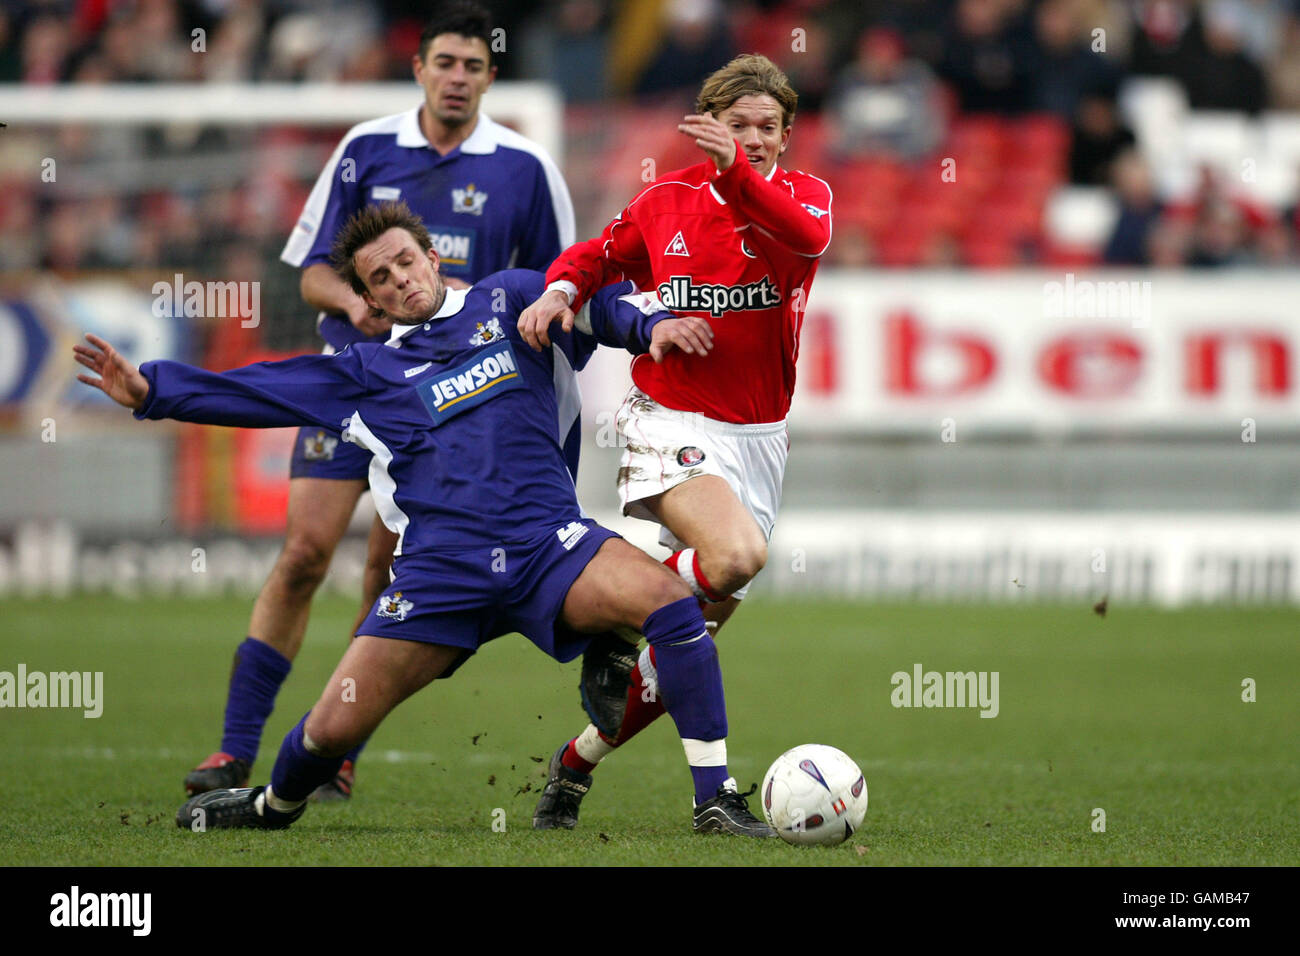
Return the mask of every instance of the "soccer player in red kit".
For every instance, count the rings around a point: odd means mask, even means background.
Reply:
[[[625,448],[617,481],[624,513],[660,523],[660,541],[674,551],[666,563],[689,583],[718,627],[728,619],[763,565],[779,502],[788,441],[785,421],[793,393],[801,323],[813,277],[831,236],[831,190],[822,179],[777,165],[789,141],[797,98],[785,75],[765,57],[745,54],[707,78],[697,100],[697,111],[677,127],[705,153],[705,162],[665,175],[644,189],[598,238],[574,244],[547,270],[548,290],[519,317],[519,332],[537,349],[550,343],[546,332],[554,320],[571,329],[574,313],[603,285],[626,278],[678,313],[706,317],[712,330],[712,352],[677,349],[661,364],[636,359],[632,366],[633,389],[615,418]],[[584,660],[584,704],[595,722],[556,752],[533,824],[539,828],[573,828],[595,764],[664,711],[657,697],[653,653],[603,645]],[[590,693],[601,667],[610,674],[608,700]]]

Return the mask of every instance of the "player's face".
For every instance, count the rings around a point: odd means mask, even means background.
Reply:
[[[716,117],[739,143],[748,162],[761,176],[767,176],[775,166],[781,153],[785,150],[791,131],[783,122],[783,110],[773,97],[762,94],[742,96],[729,107],[719,112]]]
[[[364,300],[373,308],[380,308],[395,322],[409,324],[426,319],[440,307],[443,296],[443,286],[438,272],[439,258],[434,250],[423,251],[407,230],[393,227],[354,253],[354,265],[367,290]]]
[[[489,52],[486,44],[480,37],[469,38],[450,33],[437,36],[430,43],[423,61],[418,55],[412,59],[415,77],[425,91],[427,109],[437,121],[448,127],[456,127],[473,121],[477,115],[480,99],[495,78],[496,68],[489,65]]]

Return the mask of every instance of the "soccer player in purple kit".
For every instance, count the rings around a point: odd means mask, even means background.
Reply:
[[[384,341],[391,324],[336,275],[329,261],[331,244],[340,227],[366,205],[401,198],[427,224],[448,285],[463,288],[486,275],[511,267],[545,270],[560,251],[574,241],[573,206],[559,170],[541,147],[481,113],[478,104],[493,80],[491,16],[475,3],[446,3],[422,33],[412,70],[425,95],[418,108],[358,124],[341,141],[322,172],[282,253],[282,260],[301,269],[301,293],[306,302],[322,311],[317,324],[330,352],[366,340]],[[221,746],[185,777],[187,793],[246,785],[276,696],[304,639],[311,602],[364,489],[371,456],[364,448],[341,441],[337,428],[303,427],[295,438],[285,543],[253,609],[247,637],[237,649],[229,683]],[[369,539],[359,624],[388,583],[396,538],[376,516]],[[354,753],[316,796],[342,799],[352,794]],[[566,446],[576,458],[580,437],[576,424]]]
[[[178,810],[177,826],[198,830],[245,827],[285,828],[303,813],[310,793],[336,773],[348,750],[367,738],[396,705],[437,678],[450,676],[481,644],[517,629],[557,661],[573,660],[587,646],[588,635],[623,626],[638,627],[657,650],[660,695],[680,734],[695,786],[694,830],[772,838],[774,830],[752,815],[725,767],[726,718],[720,666],[697,601],[683,579],[581,513],[562,443],[576,409],[569,382],[601,341],[660,359],[672,348],[707,352],[710,329],[702,317],[677,318],[627,283],[602,290],[571,331],[552,335],[552,347],[537,351],[525,346],[516,326],[519,313],[542,293],[544,274],[520,269],[499,273],[465,291],[444,289],[428,231],[401,203],[359,212],[337,237],[334,262],[371,307],[380,308],[397,323],[387,344],[357,343],[333,355],[306,356],[215,373],[172,362],[150,362],[138,370],[94,335],[74,349],[78,362],[99,376],[78,375],[142,418],[165,418],[244,427],[333,426],[373,453],[369,483],[384,523],[399,536],[392,583],[366,618],[312,710],[285,737],[268,787],[211,791],[192,798]]]

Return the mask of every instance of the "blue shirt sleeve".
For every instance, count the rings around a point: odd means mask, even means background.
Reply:
[[[137,419],[168,419],[225,426],[263,428],[315,425],[339,432],[367,391],[363,351],[376,346],[357,346],[332,355],[308,355],[277,362],[263,362],[219,373],[171,361],[146,362],[140,370],[151,386],[145,405],[133,413]]]
[[[625,280],[602,288],[580,309],[574,328],[581,337],[590,339],[603,345],[625,349],[636,356],[648,352],[653,328],[660,320],[675,317],[657,301],[641,293],[632,282]]]
[[[517,268],[545,272],[563,250],[553,200],[544,170],[538,162],[533,164],[532,201],[527,213],[528,228],[523,229],[516,264]]]

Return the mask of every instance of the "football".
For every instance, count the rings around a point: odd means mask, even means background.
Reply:
[[[766,773],[761,790],[762,810],[767,821],[787,843],[798,845],[833,845],[841,843],[861,826],[868,806],[868,794],[864,776],[854,761],[838,749],[820,744],[805,744],[790,749],[777,758]]]

